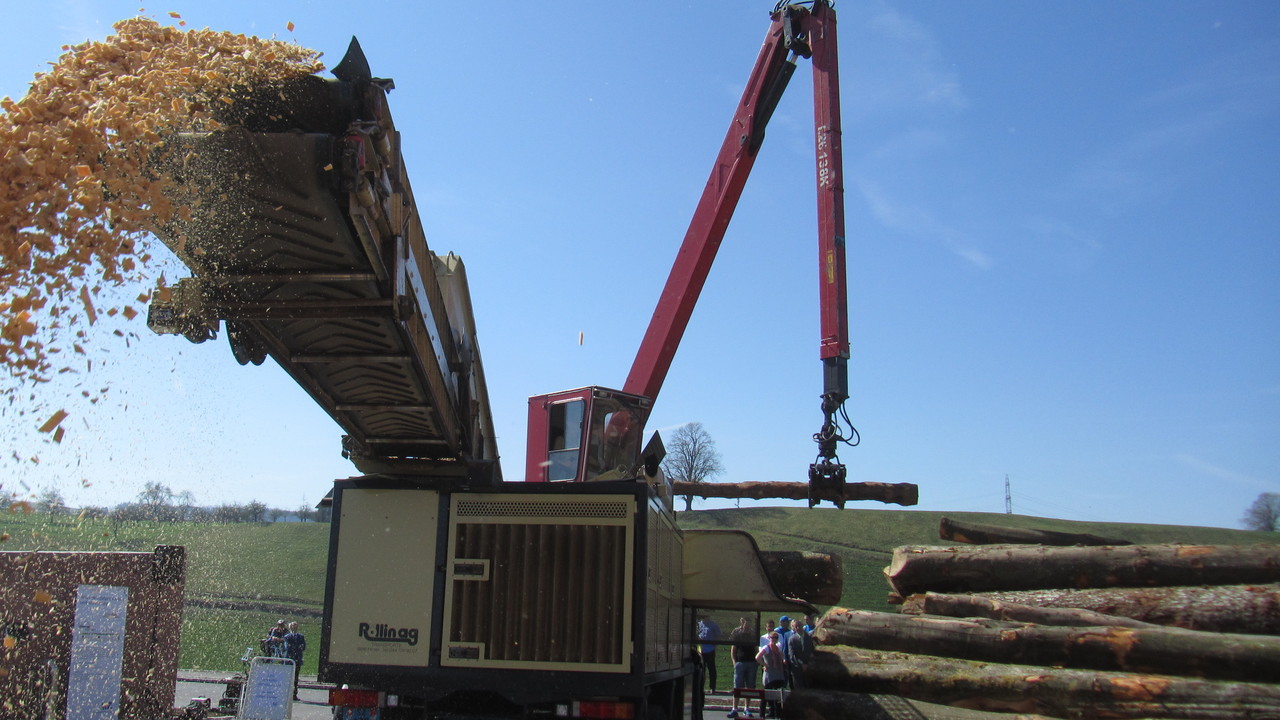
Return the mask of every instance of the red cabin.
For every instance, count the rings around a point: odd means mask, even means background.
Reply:
[[[652,404],[648,397],[595,386],[536,396],[529,398],[528,433],[525,480],[531,482],[560,482],[613,480],[637,477],[640,473],[642,432]]]

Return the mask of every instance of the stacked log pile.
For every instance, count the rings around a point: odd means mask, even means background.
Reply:
[[[942,539],[1003,544],[944,547],[910,546],[898,548],[885,574],[902,613],[882,613],[832,608],[816,628],[817,653],[804,672],[810,691],[794,694],[788,716],[817,720],[843,704],[840,693],[880,693],[962,708],[1080,720],[1111,718],[1173,718],[1213,720],[1280,719],[1280,545],[1222,546],[1098,544],[1106,538],[962,524],[943,520]]]

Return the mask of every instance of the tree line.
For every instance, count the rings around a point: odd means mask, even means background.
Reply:
[[[162,523],[252,523],[275,522],[294,516],[301,522],[329,522],[331,511],[327,508],[314,508],[304,501],[297,509],[272,508],[256,500],[243,503],[225,503],[215,506],[202,506],[197,504],[193,492],[186,490],[177,492],[163,483],[147,482],[134,501],[119,504],[112,508],[102,506],[68,507],[62,494],[55,488],[43,488],[29,504],[31,510],[53,516],[75,515],[81,519],[107,519],[115,523],[141,522]],[[6,508],[20,501],[14,494],[0,489],[0,501]]]

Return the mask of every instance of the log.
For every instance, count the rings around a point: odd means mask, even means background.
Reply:
[[[1073,608],[1140,620],[1154,624],[1210,631],[1255,634],[1280,635],[1280,584],[1197,587],[1135,588],[1112,588],[1081,590],[1040,590],[1013,592],[984,593],[980,597],[1007,604],[1068,609]]]
[[[771,498],[805,500],[809,497],[809,483],[785,482],[703,483],[694,483],[675,481],[673,485],[673,495],[710,498],[745,499],[766,499]],[[846,483],[844,497],[845,501],[869,500],[908,506],[918,504],[918,486],[910,483],[900,483],[896,484],[869,482]]]
[[[942,540],[978,545],[1001,544],[1040,544],[1052,546],[1122,546],[1133,545],[1131,541],[1121,539],[1107,538],[1085,533],[1071,533],[1034,529],[1026,529],[966,522],[943,517],[940,522],[939,535]]]
[[[843,583],[842,564],[839,556],[812,552],[780,551],[761,551],[760,556],[766,572],[779,592],[788,597],[801,599],[812,604],[833,605],[839,602],[842,595]]]
[[[916,700],[909,700],[893,695],[880,695],[824,690],[796,690],[786,696],[782,714],[782,720],[848,720],[853,717],[862,720],[895,720],[905,717],[918,718],[922,720],[1049,720],[1043,716],[999,714],[937,705]]]
[[[1103,720],[1109,718],[1176,718],[1182,720],[1280,720],[1280,685],[1233,682],[1141,674],[1055,669],[1022,665],[998,664],[833,646],[821,647],[805,667],[806,682],[811,689],[892,694],[926,702],[978,710],[1024,713],[1076,720]]]
[[[913,596],[905,601],[899,611],[904,614],[956,617],[980,617],[1004,621],[1030,623],[1053,626],[1157,628],[1162,626],[1126,617],[1119,617],[1089,610],[1075,608],[1037,607],[1012,603],[1007,603],[984,596],[926,593]]]
[[[1067,627],[1004,622],[985,618],[958,618],[908,615],[832,608],[820,621],[814,637],[819,645],[846,645],[869,649],[983,661],[1096,670],[1162,674],[1216,679],[1267,682],[1280,678],[1280,637],[1216,633],[1175,628]]]
[[[1122,547],[1055,547],[1008,545],[944,547],[906,546],[895,549],[891,564],[884,571],[893,590],[905,597],[926,591],[968,593],[988,591],[1064,588],[1135,587],[1268,583],[1280,581],[1280,545],[1261,544],[1242,546],[1141,545]]]

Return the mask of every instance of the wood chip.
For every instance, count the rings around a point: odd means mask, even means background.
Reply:
[[[52,415],[39,429],[39,432],[44,433],[49,433],[59,426],[59,425],[69,414],[64,410],[59,410]]]
[[[91,325],[96,324],[97,315],[90,294],[88,286],[81,286],[80,293],[80,297],[84,306],[86,314]]]

